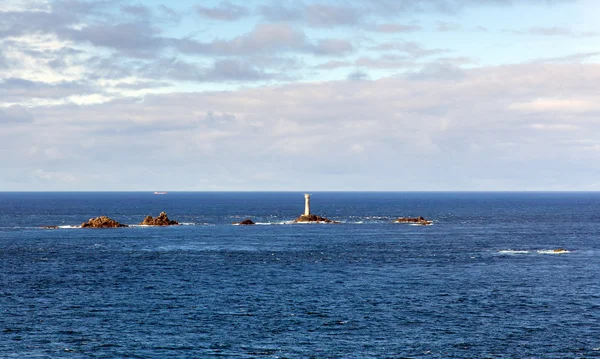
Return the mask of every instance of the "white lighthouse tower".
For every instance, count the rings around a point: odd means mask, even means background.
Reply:
[[[310,194],[306,194],[304,195],[305,199],[305,207],[304,216],[309,216],[310,214]]]

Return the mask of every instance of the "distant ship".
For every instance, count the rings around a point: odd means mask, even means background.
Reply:
[[[155,191],[154,194],[157,195],[164,195],[168,193],[165,191]]]

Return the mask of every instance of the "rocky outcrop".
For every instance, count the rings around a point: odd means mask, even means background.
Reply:
[[[56,229],[60,228],[56,225],[45,225],[47,226],[42,226],[42,228],[47,229]]]
[[[84,228],[111,228],[128,227],[128,225],[122,224],[116,221],[105,216],[100,216],[102,217],[92,218],[87,222],[82,223],[81,227]]]
[[[242,225],[255,225],[255,221],[254,223],[251,219],[247,219],[238,223],[235,224]]]
[[[563,248],[556,248],[558,249],[554,249],[553,252],[556,253],[568,253],[569,251]]]
[[[307,222],[326,223],[337,223],[327,218],[318,216],[314,214],[309,214],[311,215],[302,215],[295,220],[295,222]]]
[[[154,218],[150,215],[146,216],[144,220],[139,224],[141,225],[154,226],[162,226],[177,225],[180,223],[174,220],[170,220],[165,212],[161,212],[156,218]]]
[[[432,221],[426,220],[422,216],[418,217],[400,217],[394,222],[401,223],[407,223],[423,225],[427,225],[432,224]]]

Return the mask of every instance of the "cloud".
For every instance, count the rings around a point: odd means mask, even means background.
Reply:
[[[122,7],[121,5],[121,10],[125,13],[138,17],[147,18],[151,15],[151,11],[148,7],[141,5],[123,5]]]
[[[449,32],[458,31],[462,28],[459,24],[455,23],[442,21],[438,21],[437,24],[436,30],[440,32]]]
[[[233,21],[238,20],[249,15],[249,10],[245,7],[233,4],[229,2],[221,2],[215,7],[206,7],[198,5],[194,8],[199,16],[209,18],[214,20],[227,21]]]
[[[0,125],[7,124],[14,124],[33,123],[33,117],[30,112],[29,112],[24,108],[20,106],[11,106],[4,108],[0,108]]]
[[[72,95],[88,93],[97,91],[93,86],[87,85],[77,82],[64,82],[51,83],[32,81],[20,78],[7,78],[0,81],[0,92],[3,101],[8,103],[25,102],[35,98],[58,99]]]
[[[433,64],[428,64],[418,71],[406,74],[405,77],[409,79],[416,80],[429,80],[434,79],[440,81],[457,81],[461,80],[466,76],[466,72],[458,67],[454,65],[446,63],[431,63]]]
[[[348,53],[353,51],[353,46],[349,41],[337,39],[326,39],[324,40],[320,40],[314,48],[314,53],[318,55],[340,55]]]
[[[349,61],[330,60],[330,61],[325,62],[317,65],[315,68],[322,69],[334,69],[342,67],[346,67],[353,66],[353,63]]]
[[[413,32],[422,30],[422,27],[418,25],[405,25],[393,23],[387,23],[383,24],[379,24],[371,27],[371,31],[383,33],[400,33]]]
[[[224,92],[149,94],[142,103],[134,99],[120,99],[97,105],[36,107],[29,109],[36,123],[21,122],[27,134],[14,143],[5,133],[0,134],[0,141],[9,144],[13,153],[28,153],[33,144],[41,149],[50,148],[55,170],[80,178],[81,173],[74,164],[80,157],[99,164],[114,158],[131,165],[126,173],[110,172],[111,181],[88,180],[72,182],[72,188],[123,188],[123,183],[146,183],[149,189],[159,185],[190,190],[218,183],[221,189],[297,189],[309,180],[321,189],[491,189],[527,188],[527,176],[519,177],[521,172],[546,171],[570,183],[568,178],[551,170],[563,164],[573,166],[573,159],[590,166],[595,152],[586,150],[600,144],[598,114],[594,99],[600,96],[596,85],[600,78],[599,65],[525,64],[461,70],[461,76],[455,76],[452,67],[423,70],[418,79],[402,76],[366,81],[347,80],[244,89]],[[161,172],[169,171],[170,177],[159,176],[148,183],[143,171],[159,171],[140,159],[149,157],[161,165]],[[33,163],[19,154],[9,165],[17,167]],[[252,180],[255,173],[269,173],[269,181],[263,185]],[[407,159],[400,170],[388,165],[399,158]],[[539,163],[539,158],[554,158],[551,168]],[[201,185],[189,179],[201,173],[206,181]],[[446,173],[446,181],[439,183],[439,171]],[[365,78],[359,71],[350,79]],[[549,183],[537,182],[542,188]],[[492,186],[489,177],[497,181]]]
[[[387,19],[397,16],[401,16],[409,14],[425,14],[429,13],[458,14],[471,7],[511,6],[515,4],[513,0],[490,0],[486,1],[472,0],[373,0],[368,2],[354,1],[347,2],[341,5],[327,3],[297,2],[291,3],[265,5],[259,6],[258,11],[266,21],[283,22],[294,22],[301,23],[314,27],[358,26],[365,23],[368,18],[380,18]],[[418,30],[410,27],[406,28],[389,26],[383,26],[379,31],[386,32],[401,32]],[[550,6],[556,3],[568,2],[573,0],[532,0],[531,2]],[[375,26],[374,30],[378,31]]]
[[[215,40],[212,42],[204,43],[192,40],[185,40],[177,41],[176,45],[179,50],[188,53],[227,55],[233,55],[252,54],[264,52],[274,52],[296,50],[304,50],[309,44],[304,32],[295,29],[288,24],[280,23],[276,24],[260,24],[247,34],[236,37],[230,40]]]
[[[555,57],[538,59],[531,61],[533,63],[577,63],[600,56],[600,51],[595,51],[593,52],[584,52],[572,54],[564,56]]]
[[[517,103],[511,105],[510,108],[523,111],[546,112],[581,112],[600,111],[600,105],[596,99],[572,99],[550,98],[538,98],[530,101]]]
[[[269,53],[273,54],[287,52],[310,53],[317,55],[340,55],[350,52],[353,48],[351,43],[345,40],[337,39],[321,39],[315,44],[309,41],[304,32],[284,23],[257,24],[250,32],[229,40],[215,40],[211,42],[201,42],[189,39],[177,40],[173,42],[175,47],[182,52],[190,54],[197,54],[227,56],[246,55],[251,55]]]
[[[348,80],[352,80],[354,81],[361,80],[365,80],[369,78],[368,73],[367,73],[363,71],[357,70],[355,71],[350,73],[347,77]]]
[[[80,29],[68,29],[62,30],[62,35],[66,36],[73,41],[82,42],[88,42],[94,46],[110,48],[114,48],[134,57],[153,57],[156,51],[166,46],[165,39],[156,35],[161,32],[146,22],[133,22],[131,23],[107,24],[94,25],[86,26]]]
[[[550,36],[555,36],[576,38],[587,37],[595,37],[600,36],[600,32],[578,32],[573,30],[569,28],[556,26],[542,27],[532,27],[528,29],[524,30],[515,30],[510,32],[520,35],[527,35]]]
[[[395,41],[393,42],[385,42],[371,47],[372,50],[381,51],[395,51],[405,53],[411,57],[415,58],[419,58],[451,52],[447,49],[426,49],[417,43],[410,41]]]
[[[530,127],[537,130],[554,131],[565,131],[578,130],[582,127],[569,124],[545,124],[538,123],[530,125]]]
[[[372,57],[364,56],[357,58],[354,63],[357,66],[370,68],[389,69],[412,68],[419,66],[416,62],[405,56],[388,55],[384,55],[376,58]]]
[[[269,21],[282,22],[301,22],[314,27],[322,27],[347,26],[355,25],[359,23],[361,19],[361,12],[350,3],[345,6],[341,6],[325,4],[316,4],[289,6],[275,5],[263,6],[259,7],[259,11],[265,19]]]
[[[418,1],[408,0],[373,0],[368,3],[368,8],[373,12],[378,14],[385,15],[412,13],[432,13],[455,14],[459,13],[471,7],[500,6],[511,6],[515,4],[514,0],[489,0],[485,1],[477,0],[422,0]],[[532,0],[529,2],[551,6],[558,3],[570,2],[574,0]]]
[[[254,81],[267,80],[275,77],[276,75],[272,73],[268,73],[258,68],[253,64],[243,60],[231,59],[216,60],[212,64],[207,66],[174,58],[164,58],[140,68],[140,72],[144,77],[151,78],[169,79],[173,80],[182,81],[211,82],[222,81]]]

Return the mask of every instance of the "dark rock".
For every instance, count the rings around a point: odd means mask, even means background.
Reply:
[[[432,221],[430,221],[425,219],[421,216],[417,217],[400,217],[394,222],[401,223],[411,223],[423,225],[427,225],[432,224]]]
[[[42,228],[47,229],[58,229],[59,227],[55,225],[49,225],[47,226],[42,226]]]
[[[170,220],[165,212],[161,212],[156,218],[154,218],[150,215],[146,216],[144,220],[139,224],[141,225],[154,226],[163,226],[176,225],[180,224],[178,222],[174,220]]]
[[[87,222],[82,223],[81,227],[84,228],[109,228],[128,227],[128,225],[122,224],[116,221],[105,216],[100,216],[102,217],[92,218]]]
[[[295,220],[295,222],[311,222],[322,223],[338,223],[324,217],[321,217],[314,214],[309,214],[311,215],[302,215]]]
[[[247,219],[241,222],[237,223],[239,225],[255,225],[255,221],[254,223],[251,219]]]

